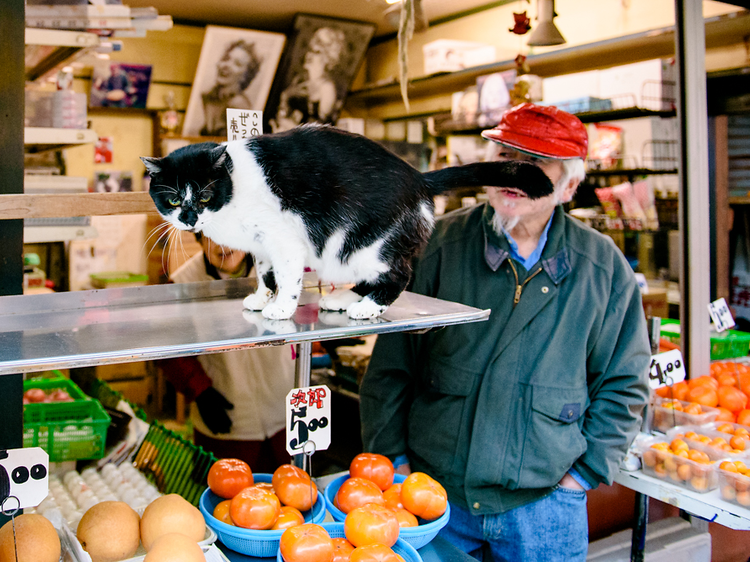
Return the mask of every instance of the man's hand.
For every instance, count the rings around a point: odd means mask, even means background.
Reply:
[[[562,487],[568,488],[576,490],[584,491],[584,488],[567,472],[560,481],[559,484]]]
[[[215,434],[224,433],[230,433],[232,422],[226,411],[233,409],[234,405],[230,402],[218,391],[214,387],[209,387],[194,399],[202,418],[207,427]]]
[[[412,473],[411,472],[410,465],[409,463],[405,463],[396,468],[395,469],[395,473],[407,476]]]

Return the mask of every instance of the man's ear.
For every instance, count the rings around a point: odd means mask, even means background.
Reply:
[[[160,163],[161,159],[152,157],[140,157],[150,175],[153,176],[160,173],[162,169]]]
[[[580,180],[575,179],[571,178],[568,183],[563,190],[560,196],[560,203],[566,203],[570,202],[573,198],[575,194],[580,183]]]

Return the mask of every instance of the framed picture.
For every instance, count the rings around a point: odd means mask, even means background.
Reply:
[[[364,58],[366,50],[375,31],[375,24],[346,20],[297,13],[294,21],[293,32],[287,45],[264,112],[265,132],[283,131],[304,123],[335,123],[352,82]]]
[[[146,105],[150,83],[152,69],[151,65],[127,64],[112,62],[105,62],[94,66],[92,77],[92,85],[89,100],[89,107],[116,107],[145,109]]]
[[[184,121],[182,134],[186,136],[226,136],[226,108],[262,110],[265,106],[286,40],[284,34],[208,25],[206,31]]]

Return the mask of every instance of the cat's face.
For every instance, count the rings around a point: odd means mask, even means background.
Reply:
[[[231,170],[231,161],[224,146],[213,143],[202,143],[180,148],[164,158],[141,157],[151,177],[150,194],[159,212],[166,221],[178,229],[199,232],[212,222],[215,213],[232,199],[232,184],[229,174]]]

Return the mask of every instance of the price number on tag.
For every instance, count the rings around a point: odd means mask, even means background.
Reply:
[[[41,447],[31,447],[18,449],[0,449],[0,509],[6,512],[39,505],[48,494],[48,488],[49,456]]]
[[[263,133],[262,120],[263,122],[263,111],[257,111],[227,108],[226,112],[227,128],[227,135],[228,141],[238,140],[258,136]]]
[[[686,375],[683,358],[679,349],[670,351],[652,356],[649,375],[649,386],[654,389],[659,387],[676,383],[684,380]]]
[[[330,390],[324,385],[292,389],[286,399],[286,450],[291,455],[295,455],[328,449],[331,442],[331,430],[330,425],[331,401]]]
[[[717,332],[722,332],[735,326],[735,322],[727,304],[725,298],[721,298],[708,305],[708,309]]]

